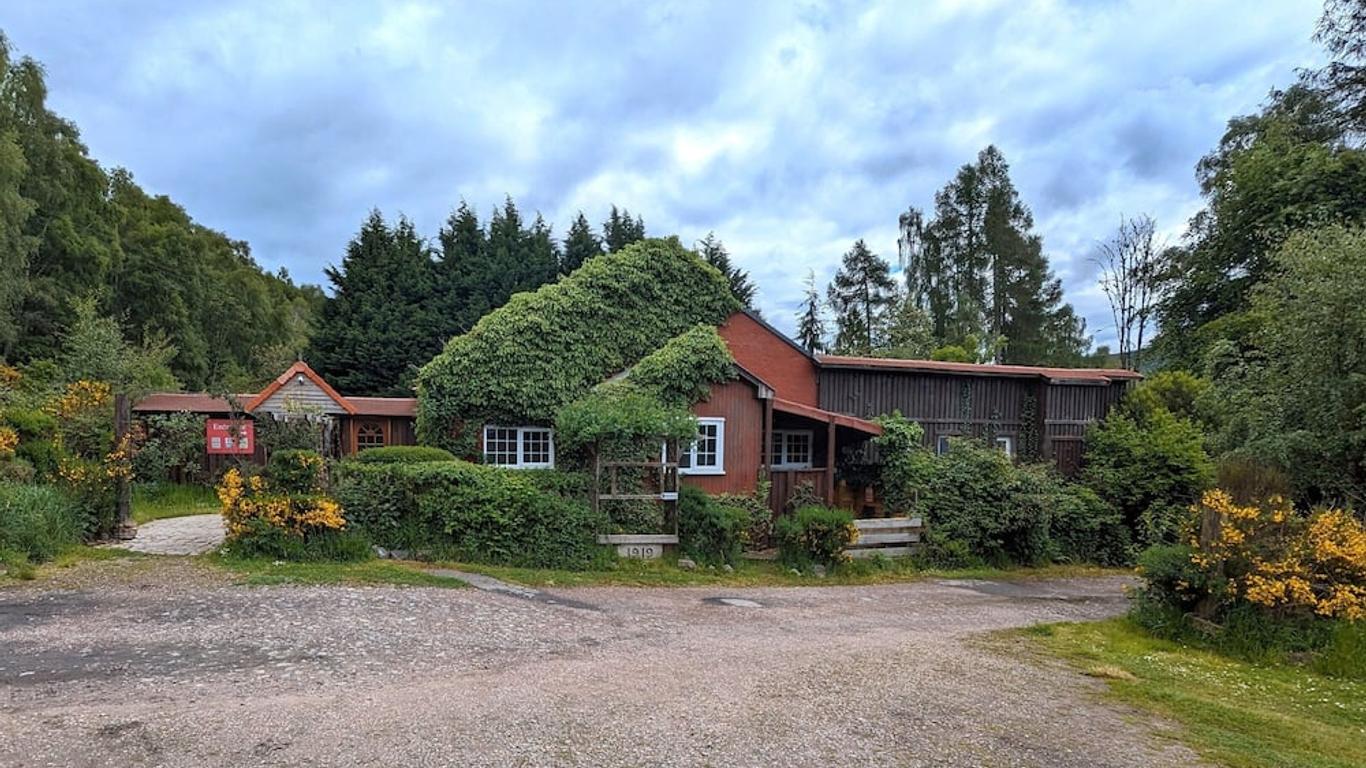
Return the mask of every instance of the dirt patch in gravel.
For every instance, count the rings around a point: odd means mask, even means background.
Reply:
[[[0,589],[0,766],[385,765],[633,765],[1178,766],[1197,761],[1135,716],[1099,702],[1097,681],[975,641],[983,632],[1038,622],[1103,618],[1124,610],[1120,578],[1004,585],[978,582],[921,583],[863,587],[736,589],[552,589],[567,602],[559,605],[468,589],[305,587],[244,588],[205,578],[177,582],[174,560],[130,580],[57,588]]]

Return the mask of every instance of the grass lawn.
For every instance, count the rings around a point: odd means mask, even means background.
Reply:
[[[454,588],[467,586],[464,582],[432,575],[421,570],[421,566],[413,563],[383,560],[372,560],[350,563],[320,562],[309,563],[297,562],[282,562],[259,559],[225,558],[215,553],[201,556],[204,561],[225,569],[239,576],[242,583],[248,585],[330,585],[337,584],[423,586]]]
[[[1325,677],[1303,668],[1286,665],[1257,665],[1151,637],[1125,618],[1096,623],[1043,625],[1019,631],[1046,650],[1068,661],[1084,672],[1107,681],[1109,697],[1169,719],[1181,725],[1181,738],[1206,759],[1235,768],[1272,767],[1355,768],[1366,764],[1366,683]]]
[[[191,515],[217,513],[221,509],[213,489],[205,486],[167,483],[134,484],[132,502],[132,514],[136,524],[158,519]]]
[[[614,586],[731,586],[735,587],[857,585],[904,582],[932,578],[951,578],[996,580],[1058,578],[1081,576],[1128,574],[1128,570],[1107,569],[1091,566],[1055,566],[1013,569],[921,570],[904,559],[881,562],[857,561],[836,568],[824,579],[807,574],[797,575],[773,561],[743,561],[732,573],[701,567],[692,571],[680,570],[672,559],[647,561],[622,559],[611,569],[582,571],[519,568],[462,563],[447,563],[449,567],[486,574],[509,582],[535,587]]]

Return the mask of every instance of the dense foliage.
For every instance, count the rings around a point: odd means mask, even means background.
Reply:
[[[1087,430],[1085,459],[1081,474],[1082,482],[1119,510],[1141,545],[1175,542],[1178,523],[1187,509],[1214,480],[1214,466],[1204,449],[1202,433],[1193,422],[1178,418],[1164,408],[1156,408],[1140,419],[1119,410]]]
[[[847,561],[846,548],[857,540],[858,533],[853,523],[853,517],[849,511],[817,505],[807,505],[797,509],[791,514],[780,517],[774,527],[774,536],[778,545],[780,560],[786,565],[796,568],[807,568],[815,565],[833,566]]]
[[[343,462],[334,481],[335,493],[355,526],[383,546],[427,551],[462,560],[531,567],[586,568],[602,555],[595,536],[606,527],[582,501],[572,500],[544,487],[551,484],[531,477],[527,473],[455,461],[408,464]]]
[[[403,446],[397,445],[365,449],[360,451],[354,456],[354,460],[366,463],[415,463],[433,461],[452,461],[457,458],[449,452],[439,448],[424,446]]]
[[[12,60],[8,42],[0,35],[0,274],[5,275],[0,293],[0,358],[19,363],[56,357],[65,332],[77,321],[77,305],[88,300],[101,318],[114,319],[117,334],[135,344],[161,341],[176,379],[190,388],[259,381],[304,348],[323,294],[315,287],[297,287],[285,274],[269,275],[255,263],[246,244],[200,225],[168,197],[147,195],[122,168],[107,172],[90,156],[75,125],[50,111],[42,66],[30,59]]]
[[[672,239],[641,241],[619,252],[596,258],[559,282],[529,293],[515,295],[504,307],[485,316],[470,332],[452,339],[439,356],[422,368],[418,378],[418,429],[421,440],[466,455],[473,445],[473,430],[463,428],[485,422],[551,424],[558,410],[613,374],[623,370],[657,348],[661,339],[671,338],[701,323],[719,325],[737,306],[722,275]]]
[[[1247,316],[1250,328],[1242,344],[1226,342],[1212,346],[1209,359],[1214,388],[1209,397],[1218,421],[1214,446],[1221,453],[1243,456],[1289,473],[1296,499],[1305,504],[1325,502],[1366,506],[1366,315],[1361,306],[1361,286],[1366,285],[1366,229],[1331,226],[1290,235],[1272,257],[1272,274],[1252,291]]]
[[[150,482],[169,480],[192,483],[201,480],[204,470],[204,432],[205,416],[181,411],[173,414],[153,414],[142,420],[142,430],[133,460],[135,477],[140,481]]]
[[[682,553],[699,563],[713,565],[738,564],[751,524],[750,514],[747,509],[721,498],[713,498],[693,486],[684,486],[680,491],[678,503],[679,533],[679,545]]]

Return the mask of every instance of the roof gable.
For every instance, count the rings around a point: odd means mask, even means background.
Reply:
[[[268,385],[249,402],[245,404],[244,410],[251,412],[262,410],[269,412],[283,412],[285,400],[295,399],[301,402],[321,406],[325,412],[353,415],[357,413],[356,406],[343,397],[303,361],[298,361]]]

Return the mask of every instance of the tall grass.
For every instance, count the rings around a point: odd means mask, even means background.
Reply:
[[[40,562],[49,560],[80,542],[82,530],[80,509],[67,497],[55,487],[24,484],[0,484],[0,552],[6,553],[4,558],[6,562],[17,566],[20,561]]]
[[[136,484],[133,489],[132,511],[135,522],[142,523],[158,519],[200,514],[211,514],[219,512],[219,503],[212,488],[200,485],[155,482]]]

